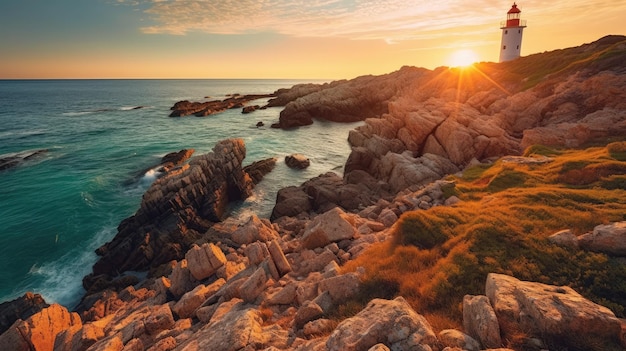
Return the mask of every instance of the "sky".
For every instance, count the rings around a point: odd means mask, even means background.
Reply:
[[[220,0],[3,0],[0,4],[0,79],[141,78],[256,78],[347,79],[362,75],[390,73],[405,65],[429,68],[452,65],[450,59],[457,50],[472,50],[480,61],[498,61],[501,36],[500,22],[505,20],[513,1],[409,0]],[[600,1],[578,0],[522,0],[516,2],[527,25],[523,33],[522,55],[571,47],[594,41],[608,34],[626,35],[626,0]]]

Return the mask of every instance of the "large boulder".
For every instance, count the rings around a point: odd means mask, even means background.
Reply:
[[[267,220],[259,218],[256,214],[252,214],[247,221],[239,225],[237,229],[231,235],[233,241],[239,244],[250,244],[257,241],[266,242],[276,239],[280,236]]]
[[[298,169],[304,169],[310,166],[310,159],[305,156],[301,154],[293,154],[285,157],[285,163],[288,167]]]
[[[20,319],[25,320],[34,314],[49,306],[45,301],[41,295],[28,292],[22,296],[14,300],[5,302],[0,305],[0,334],[4,333],[16,320]]]
[[[465,295],[463,301],[463,326],[465,331],[471,336],[482,344],[485,348],[497,348],[503,345],[500,334],[500,329],[497,317],[489,300],[486,296],[477,296]]]
[[[216,351],[235,351],[244,349],[247,345],[263,342],[262,327],[263,320],[258,310],[251,308],[246,308],[240,303],[230,306],[230,309],[216,312],[210,322],[203,327],[185,342],[176,349],[183,351],[209,350]]]
[[[227,262],[226,257],[219,247],[211,243],[206,243],[201,246],[194,245],[185,255],[191,275],[197,280],[202,280],[211,276]]]
[[[405,350],[428,350],[437,343],[437,339],[432,328],[426,319],[414,311],[402,296],[392,300],[374,299],[360,312],[355,316],[340,323],[327,340],[326,346],[329,351],[351,351],[366,350],[381,342],[392,349]]]
[[[295,217],[302,213],[307,213],[312,210],[312,207],[309,196],[302,188],[294,186],[288,186],[290,187],[283,188],[278,191],[276,199],[276,203],[272,211],[270,219],[273,221],[279,218],[287,216],[288,217]]]
[[[61,332],[74,326],[82,326],[81,319],[77,313],[71,313],[64,307],[58,304],[54,304],[34,314],[25,320],[18,319],[11,327],[0,336],[0,350],[27,351],[53,351],[56,336]]]
[[[487,278],[486,285],[486,294],[493,307],[503,333],[509,335],[517,330],[524,330],[535,336],[568,339],[573,335],[582,336],[586,335],[603,338],[609,343],[619,344],[621,337],[621,323],[609,309],[589,301],[572,289],[566,286],[560,287],[533,282],[521,281],[513,277],[500,274],[490,273]]]
[[[336,207],[316,217],[306,225],[304,233],[301,240],[304,247],[310,249],[319,247],[323,247],[331,243],[353,238],[356,233],[354,217],[346,213],[338,207]]]
[[[619,256],[626,256],[626,221],[596,226],[592,232],[584,234],[578,237],[578,245],[582,248],[593,251],[602,252]]]

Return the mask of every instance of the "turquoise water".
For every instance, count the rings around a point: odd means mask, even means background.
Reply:
[[[267,157],[280,157],[279,165],[255,190],[255,195],[239,207],[233,215],[242,217],[253,211],[266,218],[271,213],[277,190],[285,186],[301,184],[305,180],[328,171],[340,172],[350,151],[347,141],[348,131],[359,124],[336,124],[324,122],[290,131],[272,129],[268,126],[277,120],[281,108],[270,108],[245,115],[238,109],[203,118],[192,117],[169,118],[169,108],[178,100],[202,101],[206,97],[222,100],[228,94],[267,93],[302,82],[286,80],[45,80],[41,81],[0,81],[0,155],[39,149],[49,149],[46,153],[15,168],[0,172],[0,302],[15,298],[27,291],[39,292],[49,301],[72,306],[82,294],[81,281],[97,258],[93,251],[114,236],[119,222],[137,211],[142,195],[154,178],[140,172],[154,165],[167,153],[193,147],[197,154],[209,152],[218,140],[234,137],[244,138],[247,146],[245,165]],[[303,153],[311,159],[312,167],[303,171],[290,170],[283,163],[284,156],[295,152]],[[264,121],[266,128],[255,128],[257,121]],[[266,103],[263,99],[253,104]]]

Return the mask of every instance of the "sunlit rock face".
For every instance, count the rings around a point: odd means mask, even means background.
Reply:
[[[99,280],[99,276],[115,276],[123,271],[146,270],[169,261],[182,258],[187,250],[213,223],[221,220],[230,201],[244,199],[250,195],[253,183],[249,175],[243,169],[241,165],[247,151],[242,139],[230,139],[219,142],[209,154],[194,157],[188,164],[162,178],[156,180],[144,195],[139,209],[136,214],[123,221],[118,228],[118,233],[112,241],[100,247],[96,252],[102,257],[94,266],[94,273],[83,280],[87,290]]]

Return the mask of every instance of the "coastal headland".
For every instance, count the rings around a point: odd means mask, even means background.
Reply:
[[[276,165],[276,159],[258,160],[245,168],[246,146],[241,138],[219,141],[210,153],[191,157],[192,149],[170,154],[156,168],[160,176],[146,192],[136,213],[119,224],[117,235],[96,251],[100,258],[84,281],[85,295],[75,307],[49,304],[34,292],[0,305],[0,350],[155,350],[530,350],[553,349],[620,350],[626,348],[626,264],[626,36],[608,36],[582,46],[533,55],[502,63],[480,63],[464,68],[423,69],[407,66],[388,74],[322,84],[305,84],[259,96],[238,96],[204,105],[187,101],[175,104],[172,115],[209,115],[227,108],[242,108],[260,98],[270,98],[267,106],[285,106],[273,127],[288,130],[324,120],[340,123],[364,121],[347,136],[352,149],[342,175],[330,172],[279,191],[270,219],[252,215],[241,223],[228,217],[231,205],[253,194],[255,185]]]

